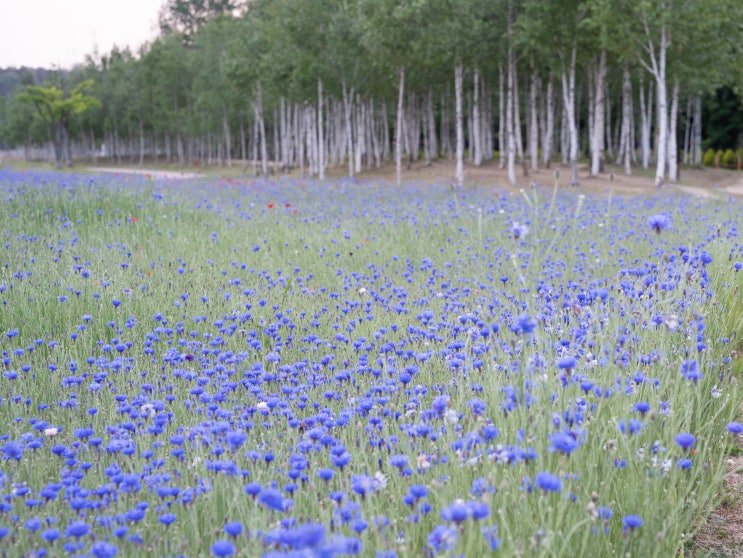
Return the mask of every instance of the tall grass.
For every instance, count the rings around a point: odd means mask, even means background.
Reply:
[[[0,380],[1,551],[10,556],[76,554],[223,556],[233,548],[241,556],[273,555],[474,556],[496,549],[505,556],[671,556],[684,546],[716,499],[732,434],[725,427],[738,413],[739,341],[737,204],[664,196],[648,198],[587,197],[533,187],[519,196],[481,187],[454,192],[443,186],[269,181],[157,182],[141,179],[5,172],[0,177],[5,210],[0,286],[3,373]],[[273,488],[283,500],[283,511],[264,504]],[[667,226],[652,228],[648,219],[663,214]],[[224,531],[233,521],[243,523],[240,535]]]

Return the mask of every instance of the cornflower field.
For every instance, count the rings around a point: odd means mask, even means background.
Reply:
[[[738,438],[741,308],[737,302],[743,256],[738,227],[740,204],[664,194],[653,197],[586,196],[554,185],[535,185],[516,193],[489,187],[453,189],[446,185],[264,180],[171,181],[134,177],[19,172],[0,170],[3,209],[0,284],[0,552],[2,556],[433,557],[464,556],[673,556],[683,552],[719,496],[727,458]]]

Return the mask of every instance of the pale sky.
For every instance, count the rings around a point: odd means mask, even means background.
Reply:
[[[155,38],[158,33],[157,20],[160,9],[165,0],[0,0],[0,68],[27,66],[47,68],[54,66],[65,68],[84,63],[86,54],[92,54],[96,48],[101,55],[107,52],[116,44],[120,49],[128,45],[135,54],[140,45]]]

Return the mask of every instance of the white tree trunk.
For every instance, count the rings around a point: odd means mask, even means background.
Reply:
[[[365,141],[366,136],[364,127],[365,123],[364,104],[362,99],[358,98],[355,110],[356,147],[354,155],[354,169],[356,173],[360,173],[362,170],[362,157],[366,150]]]
[[[318,104],[317,111],[318,153],[318,165],[319,179],[324,181],[326,164],[325,155],[325,144],[323,118],[323,87],[322,80],[318,77]]]
[[[483,157],[481,138],[481,122],[480,99],[480,77],[479,70],[475,67],[473,82],[473,99],[472,120],[473,136],[474,162],[475,166],[481,166]]]
[[[625,174],[631,175],[632,171],[631,164],[631,153],[634,148],[631,136],[631,122],[633,118],[631,103],[632,97],[631,76],[628,64],[625,64],[623,71],[622,108],[622,141],[624,152],[624,158]]]
[[[607,158],[610,160],[613,156],[616,145],[613,134],[612,125],[612,120],[611,97],[609,93],[607,80],[605,72],[604,78],[605,120],[605,135],[606,159],[602,158],[602,167],[600,172],[604,172],[603,164]]]
[[[252,171],[254,177],[258,175],[258,142],[259,134],[258,121],[257,117],[254,117],[253,126],[253,133],[251,138],[252,156]]]
[[[354,96],[353,87],[349,92],[344,78],[342,81],[342,90],[345,120],[345,127],[348,161],[348,171],[350,177],[354,177],[354,147],[352,123],[353,96]]]
[[[539,130],[538,121],[538,114],[537,105],[539,81],[539,75],[535,68],[532,73],[530,87],[530,108],[529,145],[530,161],[532,170],[538,170],[539,165],[538,148],[539,150],[538,135]]]
[[[658,138],[657,139],[656,169],[655,182],[656,187],[662,186],[665,180],[665,175],[668,151],[668,117],[666,71],[666,56],[669,43],[666,26],[662,25],[657,57],[655,51],[654,43],[651,37],[648,37],[648,50],[650,57],[650,64],[648,68],[654,76],[657,89]]]
[[[644,81],[641,74],[639,93],[641,125],[640,130],[641,165],[643,169],[647,169],[649,166],[650,152],[650,119],[649,114],[650,106],[646,110],[644,87]],[[649,95],[648,104],[652,105],[652,95]]]
[[[544,132],[542,136],[542,160],[544,168],[550,168],[550,163],[552,155],[552,149],[554,133],[554,97],[552,76],[548,78],[544,104],[545,106],[543,117],[545,121]]]
[[[484,144],[483,151],[484,151],[483,156],[485,160],[492,160],[494,148],[493,141],[493,134],[492,125],[493,121],[492,100],[492,93],[487,83],[483,79],[482,84],[482,96],[484,100],[484,107],[482,119],[482,135]]]
[[[405,72],[404,68],[400,68],[399,73],[399,86],[397,112],[396,119],[395,142],[396,183],[398,187],[402,185],[402,130],[403,120],[404,98],[404,82]]]
[[[596,69],[594,78],[593,115],[593,131],[591,145],[591,175],[596,177],[603,169],[605,126],[605,117],[604,113],[605,103],[604,95],[605,91],[606,61],[606,50],[602,49]]]
[[[436,131],[436,122],[434,110],[433,93],[433,89],[429,86],[427,98],[427,106],[428,136],[430,156],[431,160],[436,160],[438,157],[438,150],[439,150]]]
[[[509,44],[508,53],[508,57],[506,95],[506,121],[505,126],[506,130],[507,154],[507,169],[509,182],[513,185],[517,185],[517,181],[515,169],[516,151],[516,145],[514,127],[514,98],[515,64],[513,47]]]
[[[517,154],[520,162],[525,163],[521,118],[520,101],[518,75],[516,62],[514,53],[513,71],[513,103],[514,131]],[[526,166],[524,163],[524,171],[526,171]]]
[[[563,98],[568,137],[569,149],[569,160],[571,167],[571,176],[570,185],[575,186],[579,185],[578,169],[578,132],[575,115],[575,83],[577,48],[577,44],[573,44],[570,63],[567,73],[563,67],[562,73],[562,80]]]
[[[692,108],[693,110],[693,100],[691,97],[687,99],[686,116],[684,126],[683,164],[689,165],[691,161],[691,143],[693,119]]]
[[[672,89],[668,141],[668,167],[669,181],[673,184],[678,181],[678,154],[677,131],[678,114],[679,92],[679,81],[676,76]]]
[[[502,170],[506,166],[507,148],[505,142],[505,94],[504,73],[502,63],[499,66],[499,122],[498,137],[499,159],[499,166]]]
[[[464,146],[463,117],[462,102],[463,102],[462,95],[463,67],[461,62],[458,62],[455,67],[455,116],[456,138],[456,167],[455,174],[456,184],[462,187],[464,180],[463,166]]]
[[[694,147],[694,152],[693,165],[702,165],[702,147],[702,100],[700,95],[695,95],[695,101],[694,114],[695,126],[693,143]]]

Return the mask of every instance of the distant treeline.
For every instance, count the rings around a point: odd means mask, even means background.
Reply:
[[[577,160],[588,156],[592,175],[602,172],[606,162],[618,163],[631,173],[633,166],[656,167],[656,181],[676,180],[679,162],[701,164],[704,150],[742,148],[743,114],[734,89],[741,85],[743,4],[737,0],[668,0],[662,3],[621,0],[316,0],[169,0],[160,13],[160,36],[134,53],[127,48],[89,57],[70,71],[0,70],[0,147],[22,149],[29,158],[54,141],[54,128],[28,96],[18,95],[30,83],[69,92],[85,80],[94,80],[89,93],[102,103],[65,117],[71,150],[75,156],[119,162],[233,165],[237,159],[260,174],[274,167],[322,176],[329,165],[346,165],[349,175],[395,160],[399,175],[412,161],[451,158],[457,161],[457,181],[462,181],[462,164],[478,165],[495,158],[516,182],[516,167],[535,168],[560,161],[572,169],[572,180],[577,181]]]

